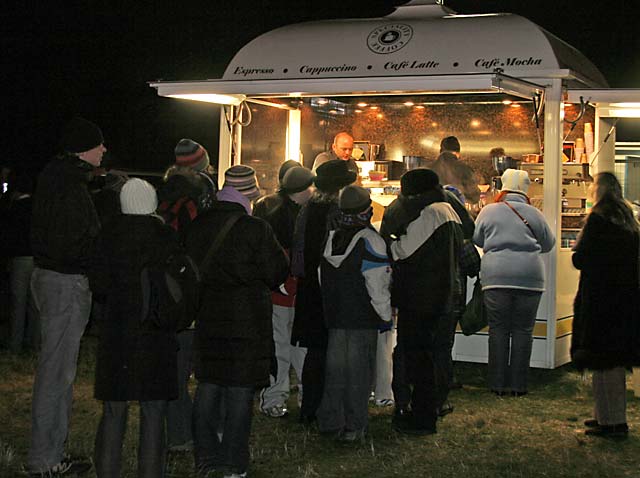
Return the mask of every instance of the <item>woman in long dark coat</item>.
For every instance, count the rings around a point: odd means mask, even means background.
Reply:
[[[571,351],[572,359],[577,368],[593,370],[594,418],[585,422],[587,435],[600,436],[626,436],[628,432],[626,420],[626,391],[625,368],[640,364],[639,306],[639,227],[631,209],[623,198],[620,184],[613,174],[605,172],[597,175],[593,186],[594,206],[581,233],[572,258],[574,266],[581,271],[579,287],[574,306],[574,319]]]
[[[176,326],[161,327],[151,321],[142,321],[142,293],[141,272],[144,267],[163,262],[177,247],[177,240],[172,229],[167,226],[154,214],[157,204],[156,193],[151,184],[135,177],[124,184],[120,196],[122,214],[109,223],[102,235],[102,258],[98,283],[106,297],[107,313],[99,324],[100,331],[96,367],[95,397],[103,402],[103,413],[96,437],[95,452],[96,473],[99,478],[120,478],[123,441],[126,429],[128,401],[135,400],[140,402],[140,441],[138,449],[138,477],[159,478],[164,477],[165,433],[164,425],[168,400],[178,396],[176,359],[177,353]]]

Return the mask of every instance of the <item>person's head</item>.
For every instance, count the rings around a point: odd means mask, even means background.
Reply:
[[[633,214],[631,207],[623,197],[622,188],[618,180],[614,174],[609,172],[604,172],[596,174],[591,188],[590,193],[594,201],[594,205],[591,212],[600,214],[608,219],[615,224],[623,227],[628,230],[636,232],[639,230],[639,225]]]
[[[250,201],[252,201],[259,198],[261,194],[259,188],[255,170],[252,167],[244,165],[234,165],[225,171],[225,181],[223,187],[231,187],[238,191]]]
[[[335,137],[332,145],[332,149],[335,154],[339,159],[346,160],[350,160],[354,147],[354,141],[353,137],[349,134],[345,132],[339,132]]]
[[[310,169],[300,166],[290,168],[284,175],[280,183],[280,191],[285,194],[288,195],[291,200],[300,205],[305,204],[311,196],[313,191],[313,183],[315,176]]]
[[[489,155],[490,158],[498,157],[502,157],[505,156],[505,149],[501,147],[495,147],[490,150]]]
[[[175,165],[190,168],[198,172],[206,172],[210,165],[210,161],[208,153],[204,147],[191,139],[183,138],[177,144],[174,151],[175,153]]]
[[[432,170],[424,168],[418,168],[405,172],[401,178],[401,195],[406,197],[420,195],[435,190],[439,188],[439,179],[437,174]]]
[[[364,227],[370,225],[370,221],[373,214],[372,202],[369,191],[362,187],[355,185],[350,185],[342,189],[339,195],[338,205],[340,210],[339,223],[343,228]]]
[[[441,140],[440,147],[440,153],[448,152],[452,153],[458,157],[460,156],[460,143],[456,136],[448,136]]]
[[[139,178],[131,178],[123,185],[120,194],[120,198],[121,210],[123,214],[138,215],[147,215],[154,214],[157,208],[157,196],[156,191],[152,185],[146,181]]]
[[[325,193],[336,193],[346,186],[354,182],[357,178],[357,174],[349,169],[347,162],[340,160],[330,160],[320,165],[316,170],[316,175],[314,182],[318,190]]]
[[[508,169],[502,174],[501,178],[502,186],[501,191],[509,193],[510,192],[527,195],[530,184],[530,179],[528,174],[525,170]]]
[[[366,189],[360,186],[354,185],[349,185],[342,189],[339,195],[339,207],[341,212],[345,214],[358,214],[367,210],[370,206],[372,202],[370,196],[370,192]]]
[[[94,167],[99,167],[101,163],[103,156],[107,149],[104,145],[104,138],[101,129],[95,124],[87,120],[80,117],[75,117],[65,126],[61,143],[63,151],[76,157]]]
[[[596,175],[593,182],[591,194],[593,197],[594,204],[596,204],[605,198],[619,202],[620,201],[624,201],[621,185],[615,175],[609,172],[603,172]]]
[[[282,163],[279,169],[278,176],[278,181],[279,185],[282,185],[282,182],[285,175],[289,170],[290,169],[297,167],[301,167],[303,165],[299,162],[294,160],[287,160]]]

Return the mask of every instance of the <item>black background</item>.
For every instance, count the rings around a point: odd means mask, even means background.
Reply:
[[[403,1],[246,1],[121,2],[88,0],[80,4],[66,3],[63,8],[44,2],[28,2],[16,7],[6,6],[0,41],[4,106],[0,130],[5,140],[4,153],[0,160],[27,166],[39,165],[55,153],[60,129],[71,116],[79,114],[99,124],[103,129],[110,152],[106,164],[142,169],[162,170],[173,161],[173,146],[182,137],[191,137],[201,142],[215,158],[217,149],[218,107],[211,105],[160,98],[147,82],[155,80],[189,80],[221,77],[228,62],[243,45],[260,34],[286,24],[321,19],[385,16]],[[640,87],[640,45],[638,33],[640,15],[634,1],[597,2],[565,0],[492,1],[448,0],[446,6],[460,13],[510,12],[526,17],[580,50],[602,71],[612,87]]]

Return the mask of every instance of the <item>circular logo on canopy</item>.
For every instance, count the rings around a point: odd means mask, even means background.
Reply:
[[[367,44],[370,50],[378,54],[386,54],[393,53],[404,47],[411,39],[413,34],[413,30],[411,26],[404,24],[397,24],[389,24],[378,27],[371,32],[367,38]]]

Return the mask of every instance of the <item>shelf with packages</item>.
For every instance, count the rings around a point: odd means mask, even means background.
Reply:
[[[560,247],[565,249],[571,248],[575,245],[579,233],[583,226],[587,211],[588,189],[593,180],[589,172],[588,164],[578,163],[562,163],[562,175],[561,198],[562,203],[561,216],[561,236],[559,242]],[[529,193],[531,204],[543,211],[543,179],[544,168],[543,164],[534,164],[522,164],[521,168],[528,171],[531,182]]]
[[[571,248],[575,246],[579,234],[584,224],[584,221],[587,214],[587,204],[588,190],[592,180],[588,170],[588,165],[577,163],[575,164],[563,164],[563,179],[561,193],[562,206],[561,219],[561,229],[560,248]]]

